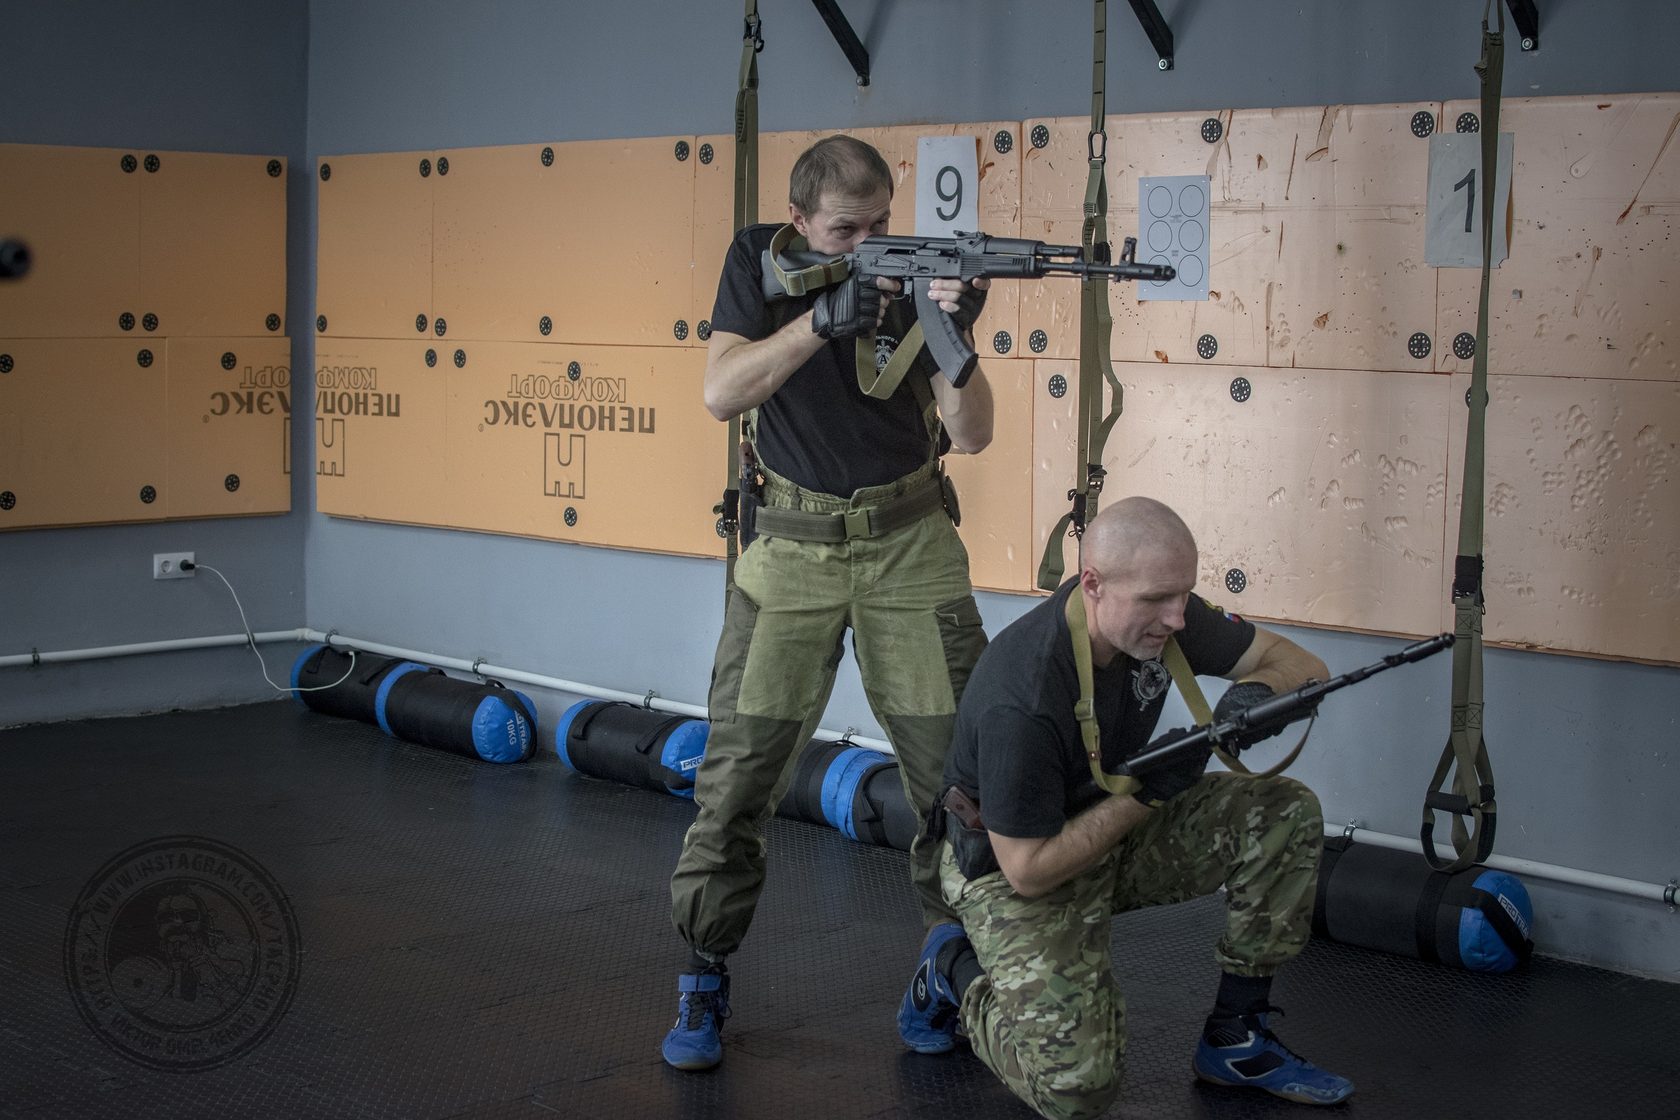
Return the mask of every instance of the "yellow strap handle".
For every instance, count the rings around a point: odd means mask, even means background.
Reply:
[[[1475,67],[1481,86],[1482,258],[1477,327],[1462,473],[1460,524],[1452,599],[1455,617],[1450,727],[1448,739],[1426,793],[1419,838],[1426,861],[1437,871],[1454,872],[1486,859],[1492,852],[1497,815],[1493,773],[1484,735],[1483,630],[1484,597],[1482,592],[1485,465],[1485,411],[1488,400],[1489,300],[1495,220],[1495,198],[1504,51],[1504,8],[1487,0],[1482,19],[1482,54]],[[1433,832],[1437,810],[1452,812],[1451,835],[1455,856],[1450,862],[1435,854]],[[1497,30],[1488,29],[1489,10],[1497,11]],[[1451,794],[1447,794],[1449,773],[1456,764]],[[1468,816],[1474,825],[1474,832],[1465,824]]]

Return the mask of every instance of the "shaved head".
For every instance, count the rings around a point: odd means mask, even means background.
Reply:
[[[1103,573],[1115,573],[1129,567],[1144,548],[1155,548],[1172,553],[1185,551],[1194,556],[1196,545],[1190,529],[1170,507],[1151,498],[1134,496],[1104,507],[1087,527],[1084,536],[1084,567],[1093,567]]]
[[[1080,583],[1086,606],[1093,661],[1105,666],[1121,653],[1143,662],[1160,656],[1169,638],[1185,625],[1184,612],[1196,581],[1198,559],[1194,538],[1182,519],[1163,503],[1145,497],[1130,497],[1102,509],[1084,531]]]

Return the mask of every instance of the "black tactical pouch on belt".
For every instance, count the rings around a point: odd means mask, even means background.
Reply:
[[[947,836],[951,844],[956,863],[966,879],[971,881],[989,873],[1000,870],[981,816],[978,804],[958,787],[951,786],[939,801],[945,812]]]
[[[940,478],[942,501],[944,507],[954,526],[960,526],[961,517],[956,488],[950,477],[941,471]]]

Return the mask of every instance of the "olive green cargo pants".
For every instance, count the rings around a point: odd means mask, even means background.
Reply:
[[[765,878],[764,826],[785,792],[798,754],[816,729],[831,693],[848,627],[867,698],[896,753],[903,789],[920,818],[936,796],[953,730],[957,701],[986,640],[969,581],[967,554],[948,515],[937,509],[913,524],[873,537],[828,544],[761,536],[739,557],[714,664],[708,742],[695,784],[696,819],[688,831],[671,884],[674,926],[691,947],[713,958],[734,952],[747,931]],[[770,490],[768,504],[823,512],[867,508],[904,492],[931,475],[931,467],[892,484],[860,490],[850,501],[807,491]],[[912,875],[926,926],[953,919],[940,893],[937,843],[929,841],[922,828],[910,852]]]

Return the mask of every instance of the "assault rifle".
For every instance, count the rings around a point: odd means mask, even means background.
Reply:
[[[1037,279],[1048,275],[1107,276],[1119,281],[1171,281],[1177,273],[1171,265],[1135,264],[1136,239],[1127,237],[1119,261],[1107,261],[1106,247],[1098,250],[1098,262],[1084,262],[1081,247],[1050,245],[1040,241],[959,232],[951,238],[884,235],[867,237],[852,253],[837,256],[792,249],[766,249],[763,255],[763,295],[771,302],[827,287],[851,275],[867,284],[879,277],[899,280],[914,290],[918,315],[931,356],[955,386],[963,386],[978,360],[956,323],[928,294],[927,284],[912,281],[936,279]]]
[[[1232,741],[1239,742],[1244,734],[1269,725],[1285,725],[1311,715],[1322,696],[1399,665],[1424,659],[1453,645],[1456,637],[1451,633],[1443,634],[1409,645],[1377,662],[1321,682],[1310,681],[1294,690],[1270,697],[1234,714],[1230,718],[1193,729],[1174,741],[1147,750],[1126,760],[1124,772],[1134,777],[1171,763],[1191,752]]]

